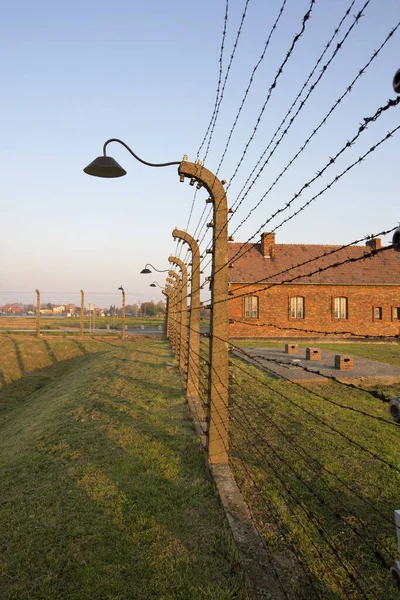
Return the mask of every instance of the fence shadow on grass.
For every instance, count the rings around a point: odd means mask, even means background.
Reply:
[[[18,365],[21,375],[25,374],[26,372],[25,366],[23,360],[21,351],[19,345],[15,339],[11,337],[9,338],[12,343],[14,347],[16,357]]]
[[[42,342],[46,349],[49,357],[53,365],[54,365],[58,362],[57,358],[53,349],[46,338],[41,338]]]

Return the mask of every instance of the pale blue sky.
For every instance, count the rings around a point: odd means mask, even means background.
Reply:
[[[44,302],[79,301],[79,289],[84,288],[88,300],[100,305],[120,302],[119,285],[126,287],[128,303],[161,298],[160,290],[147,287],[154,279],[163,284],[163,274],[142,276],[138,273],[148,261],[160,269],[168,269],[168,256],[178,250],[170,235],[174,227],[186,228],[194,191],[187,183],[180,184],[175,167],[153,170],[135,161],[121,146],[109,145],[109,153],[125,167],[129,175],[116,181],[88,177],[81,170],[101,153],[104,140],[119,136],[149,162],[179,161],[185,153],[194,161],[213,111],[219,71],[219,58],[226,0],[205,0],[201,3],[157,0],[152,2],[87,0],[65,2],[16,0],[3,6],[0,33],[2,92],[0,98],[2,142],[1,146],[2,210],[0,301],[34,301],[37,286]],[[276,243],[312,243],[341,244],[395,226],[400,219],[398,193],[399,132],[306,210],[277,231]],[[275,210],[285,203],[357,132],[359,124],[394,96],[391,80],[400,63],[400,27],[367,71],[289,171],[235,235],[235,241],[246,241]],[[277,151],[229,225],[232,233],[400,19],[399,0],[371,0],[360,23],[354,28]],[[229,188],[228,203],[232,204],[352,0],[316,0],[310,19],[271,96],[240,170]],[[284,0],[250,0],[205,165],[215,173],[252,71],[262,53],[268,34]],[[278,70],[310,4],[310,0],[287,0],[281,19],[256,74],[219,176],[230,181]],[[356,144],[298,200],[297,208],[400,122],[400,107],[393,107],[371,124]],[[230,0],[223,64],[224,77],[246,0]],[[365,2],[357,0],[321,65],[326,63]],[[207,192],[199,191],[188,231],[193,234],[203,210]],[[265,229],[271,229],[281,221],[275,220]],[[209,231],[202,248],[209,242]]]

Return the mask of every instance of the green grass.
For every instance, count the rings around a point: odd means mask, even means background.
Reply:
[[[176,369],[166,368],[171,356],[167,344],[160,340],[119,341],[64,338],[41,339],[5,335],[0,341],[0,596],[2,600],[110,600],[157,599],[172,600],[201,599],[230,600],[247,598],[243,577],[225,518],[206,470],[187,410],[180,378]]]
[[[307,384],[307,389],[269,375],[234,358],[230,393],[231,411],[231,465],[259,529],[275,555],[278,568],[289,590],[289,597],[309,599],[319,598],[341,600],[368,598],[395,600],[399,596],[390,579],[389,565],[399,557],[394,522],[394,510],[399,508],[400,473],[380,461],[376,456],[400,469],[399,428],[389,417],[388,406],[366,393],[350,389],[338,383]],[[376,420],[336,405],[332,402],[369,413],[386,421]],[[356,577],[350,580],[343,562]],[[366,596],[356,587],[359,582]],[[371,453],[364,452],[360,446],[367,448]],[[291,577],[287,578],[284,573],[291,572]],[[305,574],[299,562],[305,565]],[[282,563],[286,568],[282,573]]]
[[[80,317],[51,317],[41,316],[40,321],[40,329],[53,330],[64,328],[74,328],[79,329],[80,325]],[[12,330],[13,329],[30,329],[35,330],[36,324],[36,316],[26,317],[19,317],[0,317],[0,329]],[[132,317],[130,316],[125,318],[125,324],[127,328],[141,327],[142,325],[153,328],[163,324],[165,319],[158,317],[151,317],[147,318],[139,317]],[[121,329],[121,317],[96,317],[95,323],[96,329],[104,329],[108,326],[112,329]],[[89,318],[87,315],[84,320],[85,324],[85,330],[89,329]]]

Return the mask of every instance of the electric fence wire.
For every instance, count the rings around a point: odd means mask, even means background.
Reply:
[[[376,335],[357,333],[345,330],[335,331],[327,331],[304,328],[296,327],[285,327],[279,326],[271,322],[252,323],[248,321],[235,318],[231,318],[229,322],[233,322],[247,325],[251,327],[271,327],[283,331],[289,331],[322,335],[323,336],[327,336],[331,335],[338,336],[349,336],[362,339],[380,339],[384,340],[395,339],[399,339],[400,334],[388,335]]]
[[[370,259],[374,256],[392,249],[392,245],[374,249],[364,255],[356,257],[346,257],[346,258],[315,269],[307,273],[301,273],[281,281],[269,283],[267,288],[264,286],[253,290],[253,286],[262,283],[266,283],[267,279],[265,278],[244,284],[237,289],[252,288],[252,293],[260,292],[268,290],[274,287],[284,285],[300,279],[306,278],[349,263],[353,263]],[[222,302],[227,302],[247,296],[247,292],[230,296],[229,293],[226,299],[217,300],[213,301],[215,305]],[[274,277],[278,275],[292,270],[303,264],[307,264],[324,257],[324,255],[319,256],[284,270],[277,274],[270,276]],[[325,254],[330,255],[335,253],[339,250],[334,250]],[[347,248],[348,244],[338,249]],[[202,303],[201,305],[196,308],[202,308]],[[395,228],[387,231],[392,231],[397,228]]]
[[[386,105],[379,107],[373,116],[364,118],[364,122],[359,127],[357,132],[334,156],[329,158],[329,160],[321,170],[317,171],[317,174],[311,179],[305,183],[289,202],[287,202],[283,208],[279,209],[272,214],[263,226],[268,223],[279,214],[289,208],[295,200],[297,200],[304,190],[308,188],[320,177],[325,173],[330,166],[334,164],[339,157],[348,149],[352,147],[364,131],[366,130],[369,123],[377,121],[382,114],[389,109],[398,105],[400,101],[400,95],[395,99],[389,99]],[[234,235],[238,230],[248,219],[254,211],[264,201],[268,194],[267,191],[254,207],[250,211],[246,217],[236,228],[233,233]]]
[[[328,510],[332,518],[349,528],[353,533],[363,544],[373,557],[378,560],[379,566],[387,568],[390,564],[381,551],[376,547],[381,545],[363,535],[356,526],[351,523],[347,516],[346,519],[331,502],[331,493],[324,497],[312,487],[293,465],[292,462],[280,454],[258,431],[252,423],[250,419],[244,416],[245,424],[239,420],[239,426],[242,427],[246,435],[246,446],[251,449],[253,456],[257,454],[260,458],[258,464],[263,470],[267,464],[274,471],[275,475],[279,475],[280,482],[284,485],[284,479],[288,472],[290,473],[289,478],[293,475],[311,497],[301,500],[291,491],[290,497],[295,499],[301,505],[307,507],[307,516],[309,520],[316,521],[320,527],[322,524],[321,519],[311,508],[312,504],[310,500],[315,499],[320,506]],[[287,472],[281,471],[274,464],[271,455],[287,468]],[[355,513],[350,513],[357,523],[358,527],[363,526],[362,520]],[[361,574],[348,558],[346,561],[350,567],[360,578]],[[338,551],[338,557],[342,554],[333,542],[333,538],[326,532],[327,537],[325,541],[329,538],[332,546]],[[269,455],[263,450],[268,447]],[[340,502],[342,506],[348,510],[347,506]],[[253,434],[253,438],[250,438],[249,432]],[[387,551],[390,557],[390,550]],[[344,557],[342,556],[341,564]]]
[[[240,197],[257,168],[261,162],[291,111],[297,101],[301,95],[322,59],[325,53],[328,49],[339,29],[337,27],[332,37],[325,48],[323,53],[319,58],[313,70],[310,74],[300,91],[298,95],[265,149],[240,190],[235,201],[231,207],[238,209],[261,174],[283,139],[288,132],[296,118],[304,107],[318,84],[322,79],[329,67],[340,50],[353,29],[363,15],[363,12],[371,0],[367,0],[363,7],[355,17],[353,22],[342,39],[337,45],[331,57],[322,68],[319,76],[311,86],[305,98],[301,101],[297,110],[289,122],[278,141],[276,143],[256,175],[253,179],[248,189],[240,200]],[[351,5],[342,20],[339,27],[351,9]]]
[[[240,256],[240,258],[249,251],[249,248],[241,253],[242,248],[256,237],[270,222],[280,214],[289,209],[292,205],[301,195],[308,188],[328,170],[331,165],[355,143],[362,133],[366,130],[369,123],[374,122],[386,111],[397,106],[400,102],[400,95],[395,100],[390,99],[385,105],[378,108],[373,116],[364,118],[364,122],[359,126],[358,130],[351,140],[348,140],[346,143],[325,165],[317,174],[305,183],[302,186],[285,205],[278,209],[249,237],[247,241],[242,243],[241,247],[229,261],[232,265]],[[321,191],[316,194],[293,213],[276,226],[272,231],[275,232],[286,223],[291,220],[327,191],[345,175],[362,162],[373,152],[396,133],[400,129],[399,125],[371,147],[360,157],[348,166],[339,174],[334,177]],[[234,233],[246,222],[250,215],[250,212],[245,219],[239,224]],[[271,187],[262,197],[257,206],[265,199]]]
[[[221,158],[217,168],[216,172],[217,176],[221,167],[230,143],[233,134],[237,124],[240,115],[245,103],[254,79],[257,70],[264,59],[267,50],[272,36],[275,31],[282,16],[287,0],[284,0],[281,6],[277,17],[270,31],[266,41],[261,55],[259,59],[253,69],[251,75],[243,97],[233,123],[231,127],[225,147]]]
[[[196,162],[199,158],[200,154],[203,147],[206,142],[211,126],[212,126],[217,109],[222,79],[223,65],[223,58],[225,42],[227,28],[228,18],[229,4],[229,0],[226,0],[225,7],[225,12],[223,28],[219,60],[219,73],[216,93],[212,115],[210,121],[203,139],[198,149],[196,156]]]
[[[233,380],[231,384],[233,387],[234,395],[238,395],[243,402],[245,407],[249,407],[282,435],[285,440],[289,443],[295,453],[302,457],[309,467],[314,473],[320,477],[322,471],[339,482],[341,486],[370,508],[382,519],[391,526],[393,525],[393,519],[388,518],[381,510],[371,503],[367,497],[361,495],[342,478],[329,468],[315,456],[311,455],[302,444],[299,443],[298,439],[291,435],[286,431],[272,418],[270,413],[258,406],[248,392],[248,388],[243,385],[237,389],[237,381]],[[243,373],[244,378],[249,376],[248,370],[242,367],[236,362],[230,360],[229,365]],[[330,493],[334,494],[340,503],[344,502],[341,494],[337,495],[335,488],[329,486]],[[232,399],[230,405],[234,408],[237,401]],[[270,391],[274,393],[273,387],[270,387]]]
[[[361,238],[359,238],[347,244],[340,246],[336,246],[331,250],[305,261],[292,265],[292,266],[277,272],[271,275],[255,281],[251,283],[245,283],[234,288],[236,292],[241,289],[245,289],[252,285],[263,283],[267,283],[270,279],[275,278],[305,265],[310,264],[319,260],[323,261],[326,258],[333,255],[338,255],[342,251],[357,245],[367,240],[393,233],[398,228],[396,226],[390,229],[382,231],[376,234],[369,234]],[[246,250],[235,259],[238,260],[251,249],[244,249]],[[280,285],[280,283],[271,283],[271,287],[276,285]],[[309,273],[303,276],[308,277],[315,273]],[[229,259],[229,264],[233,264],[232,258]],[[285,283],[289,283],[293,280],[286,280]],[[246,244],[242,244],[242,250]],[[337,265],[333,264],[334,268]],[[209,263],[204,266],[207,267]]]
[[[300,32],[295,35],[291,45],[283,61],[280,66],[274,79],[268,91],[267,97],[258,116],[251,135],[247,141],[241,157],[230,180],[230,186],[240,168],[249,147],[253,140],[262,119],[264,113],[273,91],[277,86],[278,80],[291,56],[297,43],[305,32],[307,23],[310,18],[316,0],[311,0],[309,7],[302,20],[302,24]]]
[[[231,55],[219,97],[213,120],[207,145],[205,153],[203,157],[203,163],[205,163],[213,136],[216,123],[218,118],[220,107],[222,102],[227,81],[230,71],[234,56],[236,52],[244,21],[245,20],[248,6],[250,0],[246,0],[245,6],[243,12]]]
[[[312,132],[297,152],[279,174],[255,206],[251,210],[243,221],[237,226],[232,235],[234,235],[238,230],[248,219],[252,213],[265,199],[279,181],[307,146],[312,139],[327,121],[336,108],[338,107],[347,94],[351,92],[355,84],[362,75],[363,75],[374,60],[380,53],[394,34],[400,28],[400,21],[389,33],[379,47],[373,54],[367,62],[358,72],[358,73],[352,81],[346,88],[342,95],[338,98],[331,108],[319,124]],[[260,229],[270,222],[276,214],[275,214],[264,223]],[[230,221],[233,215],[229,216]],[[261,231],[259,230],[255,235]],[[250,188],[246,194],[250,191]],[[253,238],[249,238],[249,241]]]
[[[308,531],[308,529],[303,530],[309,538],[311,543],[314,547],[317,553],[321,554],[321,558],[323,558],[321,552],[320,548],[318,548],[315,544]],[[214,407],[220,419],[221,416],[215,405]],[[226,430],[227,432],[227,429],[222,420],[222,424]],[[321,526],[319,526],[318,530],[321,534]],[[224,445],[226,450],[227,450],[226,444],[224,441],[223,444]],[[310,575],[309,574],[306,570],[305,573],[308,577]],[[294,550],[293,546],[292,545],[292,550]],[[218,422],[221,424],[221,421]],[[277,572],[276,575],[278,575]]]
[[[345,381],[340,380],[334,377],[317,370],[310,369],[306,366],[297,363],[289,365],[308,373],[312,373],[354,390],[370,395],[374,398],[388,403],[391,399],[381,392],[367,389]],[[367,412],[363,410],[335,401],[313,390],[311,390],[312,395],[337,407],[353,412],[396,428],[400,427],[399,423],[384,418]],[[279,360],[261,355],[248,353],[236,346],[235,349],[236,353],[243,357],[251,362],[256,361],[258,366],[262,366],[264,361],[278,365],[287,367],[287,363]],[[309,392],[310,391],[307,387],[302,385],[297,381],[292,381],[294,387],[303,389]],[[289,382],[292,380],[281,374],[282,378]],[[268,368],[264,364],[264,368]]]
[[[289,596],[287,595],[282,582],[283,578],[276,566],[273,559],[274,557],[270,547],[266,544],[264,539],[261,536],[260,539],[271,561],[270,565],[274,573],[276,580],[280,587],[286,599],[289,600]],[[219,422],[216,426],[216,432],[223,446],[223,453],[228,452],[228,447],[225,441],[225,435],[221,435],[221,431],[219,427],[221,423],[225,433],[229,433],[217,406],[211,400],[211,405],[215,411]],[[304,567],[304,561],[299,562],[303,568],[305,576],[310,578],[310,574]],[[289,543],[291,550],[295,556],[298,556],[298,551],[293,545]],[[219,454],[214,453],[209,455],[211,459],[215,459]],[[202,433],[207,435],[208,431],[202,427]],[[281,532],[284,538],[286,536],[285,532]],[[201,358],[199,354],[197,358]],[[207,363],[206,359],[204,362]]]
[[[388,459],[382,458],[373,451],[367,448],[358,442],[350,438],[345,434],[339,430],[323,421],[323,420],[311,413],[312,417],[323,423],[329,428],[345,438],[357,447],[372,456],[383,464],[397,472],[400,473],[400,469]],[[217,337],[217,339],[226,343],[234,350],[243,356],[245,356],[262,369],[265,369],[265,365],[255,356],[247,353],[244,349],[236,345],[230,340],[225,340]],[[302,386],[297,382],[290,382],[298,388],[305,390],[312,395],[337,406],[358,413],[360,409],[355,409],[335,402],[316,392]],[[359,387],[352,384],[334,379],[335,382],[363,393],[368,394],[377,399],[386,401],[386,397],[378,392]],[[398,427],[398,424],[376,417],[376,419]],[[360,411],[363,416],[375,418],[372,414]],[[285,398],[293,402],[294,406],[299,406],[293,399]],[[285,397],[281,392],[275,390],[280,396]],[[308,412],[304,407],[300,407],[303,411]],[[272,359],[271,362],[280,362]],[[201,334],[203,335],[209,337],[209,334]],[[288,381],[291,380],[281,376]],[[327,379],[332,379],[329,375]],[[266,357],[260,357],[264,360]],[[199,335],[202,332],[197,332]]]
[[[202,141],[197,151],[196,158],[196,163],[199,158],[201,151],[203,147],[206,142],[210,129],[212,126],[217,110],[220,93],[220,89],[222,80],[223,64],[223,58],[226,34],[227,29],[229,5],[229,0],[226,0],[224,20],[222,36],[219,59],[219,73],[216,92],[213,110],[210,120]],[[188,229],[192,216],[196,198],[197,190],[195,191],[190,210],[186,228]]]
[[[289,492],[292,499],[294,499],[306,514],[322,538],[336,557],[341,565],[344,569],[352,582],[356,582],[356,586],[366,599],[369,597],[364,594],[364,591],[358,583],[359,580],[363,580],[363,577],[356,567],[349,561],[345,560],[338,549],[321,522],[309,509],[308,504],[305,504],[301,499],[300,501],[294,496],[293,491],[289,489],[274,467],[270,464],[275,473],[282,484]],[[250,442],[252,449],[259,453],[259,448]],[[361,537],[364,543],[371,547],[370,542],[366,541],[362,535]],[[250,444],[248,434],[246,436],[246,445]],[[352,570],[357,574],[358,581],[353,575]],[[373,546],[373,550],[376,557],[376,548]],[[319,548],[315,546],[316,550],[319,551]],[[263,460],[265,460],[265,455],[263,455]],[[314,492],[314,496],[318,498],[318,497]],[[216,376],[220,379],[218,375]],[[320,497],[319,500],[321,502]]]
[[[313,519],[313,522],[317,530],[322,537],[340,561],[340,562],[345,569],[351,581],[354,581],[354,576],[351,569],[354,569],[354,565],[347,566],[342,560],[340,554],[330,538],[328,533],[319,521],[315,522],[315,516],[310,512],[308,502],[305,506],[301,500],[299,506],[301,506],[306,513],[309,519]],[[350,525],[350,529],[352,529],[355,534],[362,538],[363,542],[372,548],[374,555],[380,562],[382,564],[386,565],[385,558],[375,545],[371,545],[370,541],[366,540],[361,534]],[[282,483],[286,488],[291,497],[293,498],[292,490],[281,480]],[[316,496],[320,503],[324,504],[323,498]],[[358,589],[363,593],[362,588],[357,584]],[[360,573],[355,569],[357,574],[360,580]],[[245,375],[250,375],[247,371]],[[346,440],[349,437],[344,436]],[[279,391],[278,395],[282,395]],[[373,543],[377,543],[375,539]],[[301,479],[297,473],[296,475]],[[305,485],[306,482],[302,481]],[[277,393],[277,390],[273,391]],[[311,415],[315,418],[315,415]]]
[[[260,123],[267,104],[274,88],[276,87],[278,78],[282,73],[286,63],[289,59],[293,52],[295,45],[305,31],[306,23],[311,14],[313,6],[316,0],[311,0],[309,9],[303,17],[301,31],[297,34],[295,36],[283,62],[281,65],[275,78],[269,89],[268,95],[257,121],[250,139],[247,143],[239,165],[238,164],[237,170],[238,170],[243,159]],[[272,36],[284,11],[286,0],[285,0],[281,6],[278,16],[272,28],[268,37],[262,54],[252,71],[249,83],[247,87],[238,112],[232,125],[222,157],[216,171],[216,175],[218,175],[220,169],[227,151],[232,136],[240,115],[253,82],[254,77],[257,70],[264,58]]]
[[[250,0],[246,0],[239,27],[234,44],[220,93],[219,92],[220,80],[219,81],[217,91],[216,104],[211,119],[201,146],[198,150],[196,160],[199,158],[200,151],[204,144],[209,131],[210,133],[206,149],[202,161],[205,162],[209,151],[219,113],[220,108],[224,95],[226,85],[229,75],[231,67],[236,51],[246,15],[248,6]],[[188,230],[193,212],[198,190],[196,188],[194,195],[186,227]],[[228,12],[228,3],[227,1],[223,39],[226,31],[226,23]],[[221,45],[220,68],[220,78],[221,80],[222,72],[222,56],[223,48]],[[201,215],[200,220],[203,219]]]
[[[357,447],[372,456],[377,460],[400,474],[400,468],[393,464],[391,461],[378,456],[375,452],[367,448],[362,444],[350,438],[345,434],[336,428],[330,425],[312,413],[310,413],[291,399],[288,398],[278,390],[273,390],[279,395],[285,398],[318,421],[324,424],[330,429],[334,431],[349,441]],[[398,423],[393,423],[360,410],[335,402],[313,390],[308,389],[296,382],[290,382],[296,387],[305,390],[312,395],[337,406],[375,419],[398,427]],[[248,353],[238,346],[234,344],[229,340],[219,340],[229,344],[232,349],[251,360],[252,363],[264,369],[265,367],[258,358],[266,359],[263,357],[256,357]],[[377,392],[362,388],[334,379],[338,383],[350,387],[355,390],[363,392],[381,400],[386,399]],[[203,353],[202,359],[208,362]],[[261,385],[265,385],[265,383],[261,381]],[[273,362],[280,362],[272,359]],[[289,381],[287,378],[283,378]]]
[[[226,145],[221,159],[216,171],[217,176],[229,146],[231,138],[236,127],[240,115],[245,103],[254,79],[257,70],[264,58],[272,36],[277,27],[284,10],[287,0],[284,0],[280,8],[277,19],[275,21],[265,43],[263,51],[258,61],[253,69],[244,95],[230,131]],[[205,207],[198,221],[198,223],[195,229],[194,238],[199,229],[201,235],[202,228],[201,225],[206,209]],[[188,228],[198,190],[196,189],[190,213],[190,215],[187,227]],[[199,153],[197,155],[198,158]]]

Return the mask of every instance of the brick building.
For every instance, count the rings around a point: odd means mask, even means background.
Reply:
[[[301,244],[275,244],[275,233],[263,233],[259,244],[229,243],[229,312],[231,337],[321,337],[324,333],[348,336],[349,332],[360,335],[392,336],[400,334],[400,253],[392,249],[375,252],[381,248],[381,241],[378,237],[367,241],[366,246],[351,246],[343,249],[339,246]],[[331,268],[325,268],[348,259],[354,260]]]

